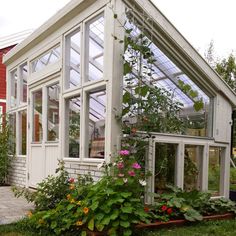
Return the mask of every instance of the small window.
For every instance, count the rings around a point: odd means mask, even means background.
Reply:
[[[35,142],[41,142],[43,137],[42,122],[42,89],[39,90],[33,93],[33,133],[32,137],[33,137],[32,141]]]
[[[104,18],[103,14],[101,14],[90,21],[86,23],[86,38],[85,43],[86,41],[85,53],[86,57],[85,61],[86,73],[86,80],[90,81],[102,79],[103,77],[103,69],[104,47]]]
[[[185,145],[184,156],[184,190],[189,191],[196,190],[194,189],[201,190],[202,184],[201,186],[202,181],[202,177],[201,179],[202,174],[201,172],[202,170],[203,146],[189,145]]]
[[[178,145],[177,144],[169,143],[156,143],[155,146],[155,164],[154,191],[158,193],[162,192],[167,190],[167,186],[170,185],[174,186],[175,184],[175,177],[176,169],[175,171],[176,162],[176,158]]]
[[[47,140],[50,141],[57,141],[59,138],[59,85],[57,84],[55,85],[49,86],[47,89],[48,93],[47,106]]]
[[[45,68],[45,67],[58,61],[60,57],[60,47],[59,45],[54,48],[51,49],[41,56],[31,62],[32,73],[40,71]]]
[[[80,60],[81,62],[81,35],[80,31],[77,30],[77,31],[70,34],[66,37],[66,83],[65,85],[66,89],[72,88],[77,86],[80,85],[81,79],[80,69],[81,65]]]
[[[22,103],[26,103],[27,101],[27,84],[28,68],[27,63],[26,63],[21,66],[20,67],[20,102]]]
[[[89,144],[87,148],[87,149],[89,153],[89,158],[104,158],[105,144],[105,127],[106,105],[106,92],[107,91],[104,90],[96,92],[91,92],[88,97],[88,102],[89,108],[86,120],[90,120],[87,123],[87,127],[89,138]]]
[[[212,196],[219,196],[220,194],[220,188],[221,170],[221,161],[223,157],[223,153],[224,149],[221,147],[210,147],[209,150],[209,158],[208,177],[208,191],[212,193]]]
[[[26,146],[27,142],[27,114],[26,110],[19,112],[19,155],[26,155],[27,151],[27,144]]]
[[[9,139],[10,147],[9,154],[12,155],[16,154],[16,113],[11,113],[9,116],[9,121],[10,135]]]
[[[10,95],[11,96],[10,105],[11,107],[15,107],[17,104],[17,86],[18,78],[17,69],[16,69],[12,72],[11,73],[11,79],[10,86],[11,84]]]
[[[65,100],[65,119],[66,129],[65,129],[67,133],[65,136],[70,138],[65,138],[65,153],[66,157],[79,158],[80,156],[80,119],[81,103],[80,96],[76,96]]]

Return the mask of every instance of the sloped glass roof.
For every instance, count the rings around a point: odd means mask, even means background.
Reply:
[[[173,99],[182,103],[184,108],[188,107],[192,107],[194,104],[194,100],[189,96],[182,91],[179,85],[179,79],[187,85],[190,85],[192,90],[197,91],[198,95],[197,99],[201,98],[205,104],[209,104],[209,98],[184,72],[163,53],[157,46],[157,45],[152,42],[146,37],[150,42],[149,46],[154,55],[155,61],[153,64],[151,76],[143,76],[142,79],[143,82],[147,81],[149,84],[154,85],[160,88],[167,90],[172,93]],[[141,32],[139,28],[128,20],[127,20],[125,25],[126,29],[132,29],[130,36],[133,37],[137,37]],[[127,87],[133,87],[137,85],[138,81],[132,80],[132,84],[126,81],[130,77],[135,77],[135,70],[138,71],[139,69],[138,65],[134,66],[131,74],[125,76],[124,85]],[[126,58],[130,57],[126,54]],[[144,59],[141,63],[145,63]],[[137,42],[141,44],[143,42]]]

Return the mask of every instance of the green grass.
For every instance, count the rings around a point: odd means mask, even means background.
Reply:
[[[196,223],[188,225],[188,226],[162,229],[135,232],[133,235],[138,236],[235,236],[236,234],[235,230],[236,228],[236,220],[227,220],[223,221],[212,221]],[[35,232],[31,231],[25,231],[21,223],[20,224],[2,225],[0,227],[0,236],[35,236],[40,235]],[[50,234],[46,233],[42,234],[45,235],[50,236]]]

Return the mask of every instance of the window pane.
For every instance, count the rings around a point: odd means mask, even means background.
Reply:
[[[59,85],[57,84],[55,85],[53,85],[47,88],[48,92],[47,111],[47,140],[50,141],[57,141],[59,137]]]
[[[156,143],[155,146],[155,180],[154,191],[157,192],[164,191],[167,189],[167,185],[175,185],[175,166],[177,150],[178,145],[177,144],[167,143]]]
[[[195,190],[193,189],[201,190],[201,179],[202,162],[203,152],[203,146],[189,145],[185,145],[184,165],[184,190],[188,191]]]
[[[209,150],[209,159],[208,178],[208,191],[210,191],[211,192],[213,196],[219,196],[220,194],[220,181],[221,173],[220,168],[221,156],[223,152],[223,149],[219,147],[210,147]]]
[[[88,126],[89,134],[89,157],[92,158],[104,158],[105,142],[105,126],[106,104],[106,91],[104,90],[102,91],[91,93],[89,95],[89,128]]]
[[[17,81],[18,79],[17,70],[14,70],[11,74],[11,99],[10,103],[11,107],[15,107],[16,106],[17,98]]]
[[[66,88],[72,88],[78,86],[80,83],[80,64],[81,44],[80,46],[81,40],[81,35],[79,31],[75,32],[74,32],[68,36],[67,35],[66,42],[66,77],[67,79],[66,84]]]
[[[86,34],[87,32],[86,39],[86,49],[85,53],[86,57],[86,72],[87,80],[97,80],[102,79],[103,75],[103,64],[104,42],[104,18],[103,14],[102,14],[90,21],[86,24]]]
[[[60,57],[60,46],[56,46],[56,47],[51,49],[44,54],[33,61],[31,63],[32,73],[39,71],[43,69],[50,64],[52,64],[58,61]]]
[[[66,105],[65,103],[66,111],[65,115],[66,129],[65,143],[66,153],[65,152],[66,157],[70,157],[79,158],[80,156],[80,114],[81,106],[80,97],[78,96],[66,100]]]
[[[41,142],[42,140],[43,133],[42,126],[42,90],[39,90],[33,93],[33,137],[33,142]]]
[[[21,82],[20,91],[20,102],[26,103],[27,101],[27,84],[28,68],[27,63],[23,64],[20,68],[20,73],[21,79],[20,77]]]
[[[22,155],[26,155],[26,149],[27,145],[26,147],[27,139],[27,114],[26,109],[25,111],[19,112],[19,134],[20,138],[19,147],[19,154]]]
[[[10,142],[10,147],[9,154],[13,155],[14,154],[16,153],[16,113],[11,113],[9,116],[9,120],[10,136],[9,138]]]

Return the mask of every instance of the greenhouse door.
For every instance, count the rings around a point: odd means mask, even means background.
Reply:
[[[36,185],[49,175],[54,174],[58,164],[58,156],[59,152],[58,148],[59,134],[59,86],[58,82],[53,82],[55,83],[46,84],[42,86],[30,89],[30,96],[31,94],[30,103],[30,127],[29,132],[30,130],[29,165],[29,175],[28,173],[29,185],[31,187],[36,187]]]

